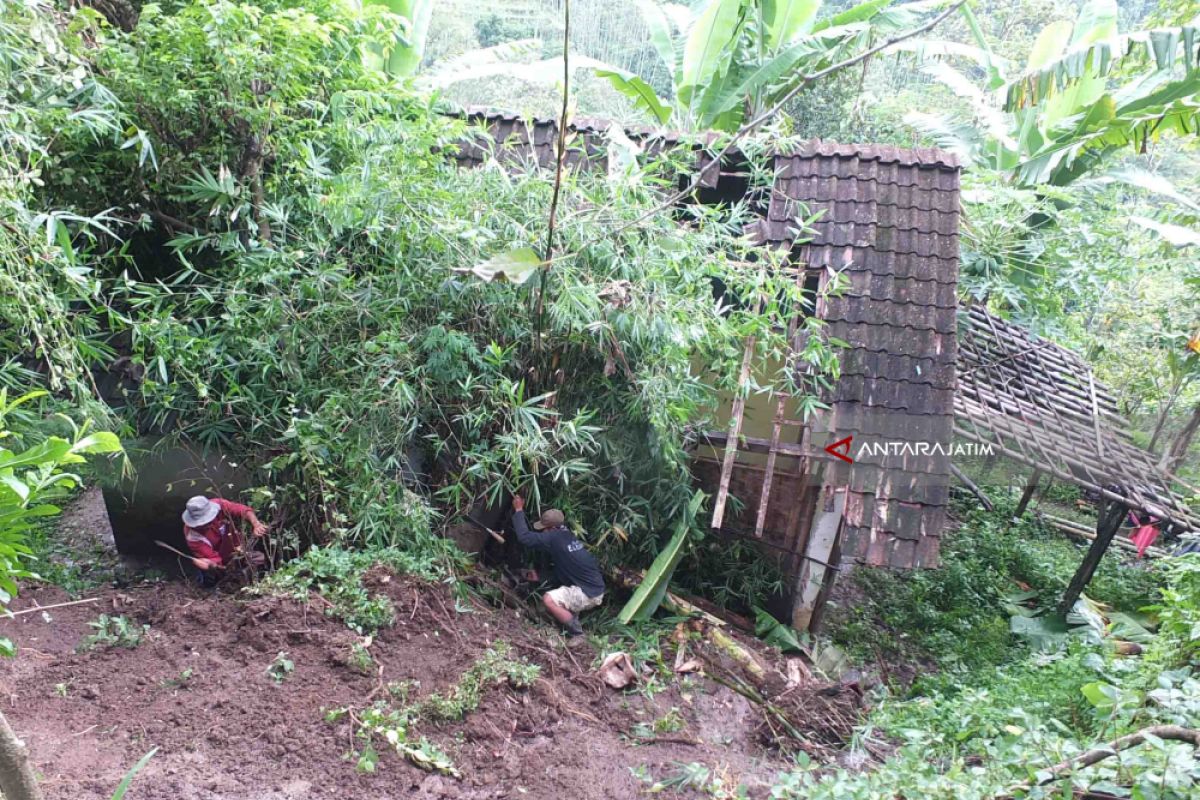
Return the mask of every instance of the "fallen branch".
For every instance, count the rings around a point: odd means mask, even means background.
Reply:
[[[43,606],[37,606],[16,611],[10,611],[5,615],[12,617],[35,612],[89,603],[98,602],[100,598],[90,598],[79,600],[66,602]]]
[[[1143,744],[1148,737],[1189,743],[1200,749],[1200,730],[1186,728],[1175,725],[1159,725],[1148,727],[1131,734],[1119,738],[1107,744],[1092,749],[1038,772],[1039,777],[1015,785],[999,796],[998,800],[1006,800],[1013,797],[1017,792],[1026,792],[1035,787],[1047,784],[1061,776],[1096,764],[1120,752]]]

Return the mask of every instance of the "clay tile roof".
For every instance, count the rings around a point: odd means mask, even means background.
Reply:
[[[797,143],[774,154],[776,178],[767,212],[756,233],[764,245],[790,250],[794,260],[840,273],[844,290],[826,299],[819,313],[826,322],[826,333],[851,345],[841,356],[842,376],[829,393],[828,433],[836,440],[852,434],[855,442],[940,443],[938,453],[904,453],[850,464],[830,463],[834,484],[848,486],[843,555],[870,564],[906,568],[937,565],[938,539],[948,504],[949,449],[953,432],[958,257],[959,175],[957,158],[942,151],[813,141]],[[802,222],[815,216],[806,230]]]

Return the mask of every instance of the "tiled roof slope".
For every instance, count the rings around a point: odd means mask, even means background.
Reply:
[[[843,555],[870,564],[906,568],[935,565],[948,499],[949,451],[953,427],[955,377],[959,199],[959,169],[953,157],[939,151],[873,146],[853,147],[814,142],[775,156],[776,179],[767,214],[757,233],[766,245],[787,247],[800,262],[841,272],[844,289],[823,302],[827,333],[852,345],[842,355],[842,376],[830,392],[826,426],[834,440],[853,435],[854,466],[832,461],[827,464],[826,482],[848,487]],[[929,443],[934,453],[908,452],[863,457],[860,444],[874,442]],[[819,214],[806,233],[799,222]]]

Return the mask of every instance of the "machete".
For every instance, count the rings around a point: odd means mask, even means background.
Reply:
[[[497,531],[492,529],[475,518],[470,514],[465,514],[466,519],[484,530],[489,534],[497,541],[503,544],[506,541],[502,534]]]

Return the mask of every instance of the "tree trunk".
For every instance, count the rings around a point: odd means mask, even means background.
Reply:
[[[1181,387],[1180,383],[1176,382],[1173,386],[1170,394],[1165,403],[1161,406],[1152,435],[1147,448],[1148,451],[1154,452],[1159,438],[1171,411],[1178,397]]]
[[[1187,423],[1177,436],[1169,449],[1165,454],[1161,463],[1163,468],[1168,472],[1172,473],[1176,472],[1186,457],[1192,441],[1200,427],[1200,402],[1193,409],[1190,417]]]
[[[1,712],[0,715],[0,794],[7,800],[44,800],[39,789],[23,743],[19,740]]]

